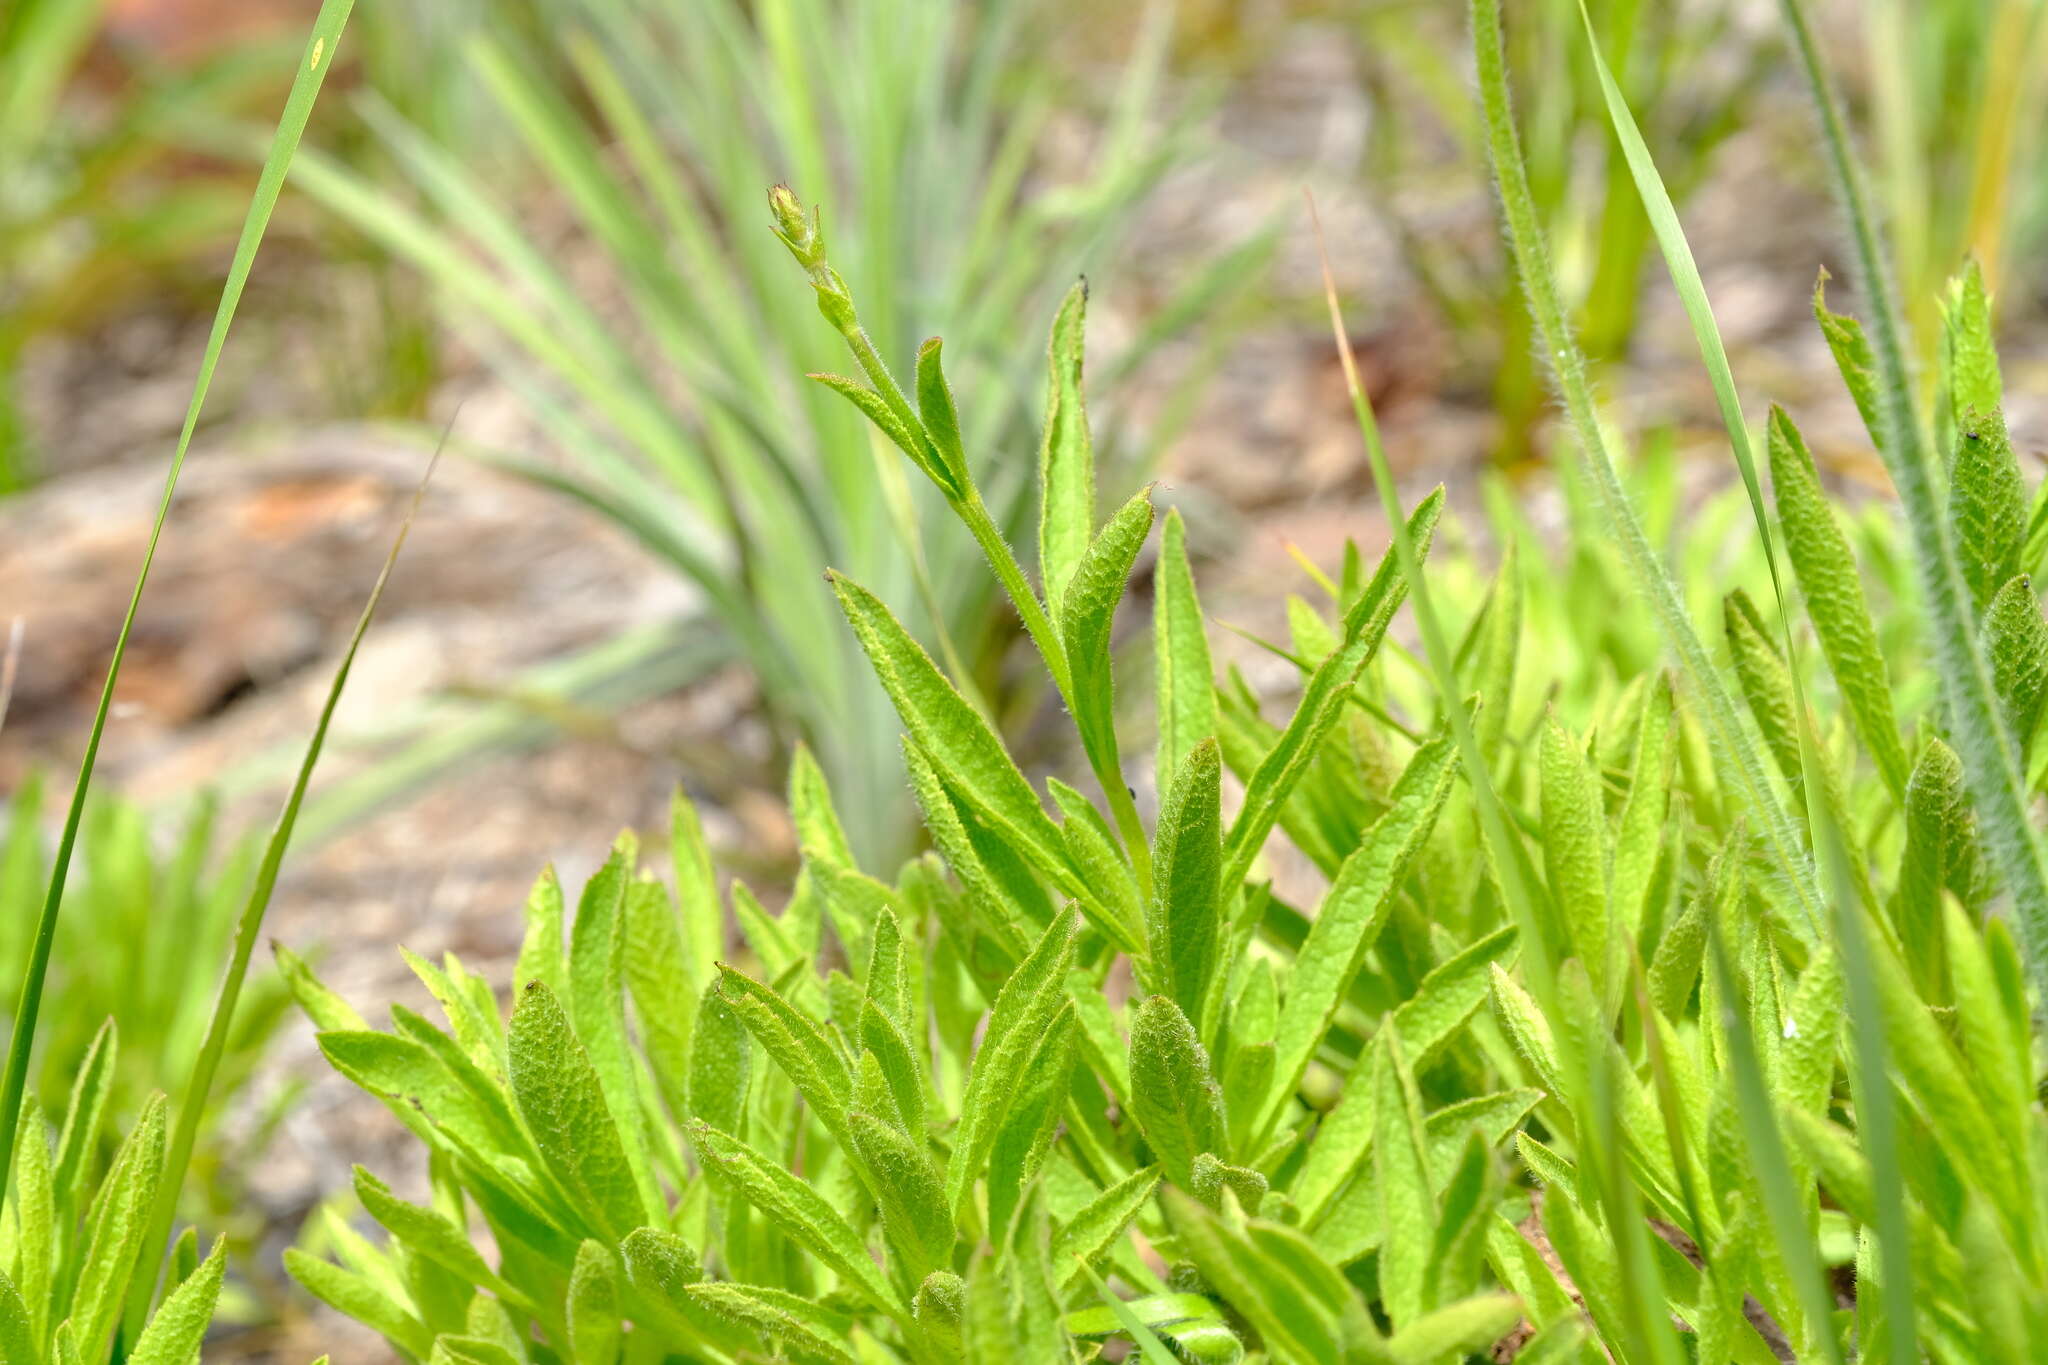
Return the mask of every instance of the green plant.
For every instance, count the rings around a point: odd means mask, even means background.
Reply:
[[[1511,251],[1587,469],[1574,531],[1611,547],[1594,586],[1647,598],[1649,627],[1588,628],[1503,506],[1495,527],[1512,549],[1488,582],[1446,542],[1441,490],[1404,512],[1348,352],[1344,364],[1393,544],[1372,572],[1355,550],[1274,648],[1299,664],[1303,686],[1283,723],[1237,673],[1216,679],[1179,517],[1168,515],[1154,573],[1153,727],[1161,809],[1148,832],[1133,800],[1109,632],[1154,519],[1149,489],[1098,523],[1084,457],[1056,438],[1071,395],[1054,392],[1041,472],[1039,583],[987,523],[935,346],[906,393],[861,331],[853,297],[793,194],[775,191],[776,226],[865,377],[838,385],[934,485],[990,565],[1072,718],[1102,803],[1053,778],[1045,802],[986,721],[875,593],[836,573],[832,591],[903,723],[903,759],[933,849],[884,882],[860,870],[821,767],[800,751],[789,784],[805,874],[780,915],[736,883],[723,899],[691,807],[676,805],[673,888],[641,873],[630,835],[570,909],[551,873],[535,886],[512,1015],[458,960],[413,964],[445,1010],[447,1030],[403,1008],[378,1033],[287,953],[280,961],[335,1067],[387,1101],[430,1150],[433,1206],[410,1205],[365,1171],[356,1194],[391,1237],[379,1247],[332,1213],[292,1273],[418,1359],[504,1361],[1091,1359],[1118,1337],[1149,1361],[1444,1362],[1513,1342],[1519,1360],[1976,1362],[2023,1358],[2048,1328],[2048,1209],[2032,983],[2045,965],[2029,881],[2048,630],[2030,580],[2048,548],[2002,423],[1988,300],[1974,274],[1953,286],[1946,402],[1963,419],[1946,481],[1911,475],[1925,444],[1861,187],[1800,4],[1786,3],[1858,238],[1875,338],[1816,299],[1817,318],[1900,486],[1905,528],[1844,522],[1788,413],[1768,419],[1769,502],[1728,362],[1669,195],[1584,19],[1604,106],[1722,403],[1742,486],[1692,531],[1737,540],[1740,578],[1700,571],[1721,627],[1710,645],[1694,621],[1702,583],[1675,581],[1594,404],[1522,166],[1495,0],[1472,0],[1475,66]],[[1322,876],[1311,900],[1260,874],[1282,839]],[[1079,372],[1078,317],[1055,322],[1055,361]],[[1406,605],[1421,649],[1386,647]],[[470,1240],[472,1218],[490,1228],[495,1265]]]
[[[1510,465],[1533,456],[1546,401],[1531,320],[1511,265],[1487,240],[1436,230],[1430,222],[1446,179],[1469,185],[1485,163],[1483,123],[1470,97],[1455,8],[1383,0],[1356,8],[1360,71],[1375,115],[1362,169],[1400,240],[1403,262],[1449,332],[1458,359],[1474,376],[1486,376],[1501,425],[1497,458]],[[1654,244],[1624,164],[1606,142],[1600,90],[1578,37],[1577,0],[1529,0],[1514,7],[1516,22],[1506,36],[1521,73],[1514,90],[1523,110],[1532,204],[1561,260],[1561,295],[1582,333],[1585,352],[1594,371],[1626,364],[1640,306],[1643,265]],[[1648,5],[1639,0],[1594,0],[1592,15],[1611,47],[1618,80],[1649,123],[1646,133],[1680,203],[1710,178],[1722,143],[1736,130],[1773,67],[1774,46],[1741,23],[1737,5]]]
[[[252,875],[257,849],[246,841],[218,851],[212,801],[198,801],[173,843],[159,851],[148,815],[132,802],[103,796],[87,808],[80,840],[83,879],[72,887],[52,954],[54,1011],[40,1018],[41,1054],[33,1088],[47,1113],[59,1111],[100,1031],[110,1021],[127,1041],[107,1085],[108,1114],[120,1125],[134,1121],[145,1095],[169,1076],[189,1073],[208,1021],[211,987],[231,940],[234,917]],[[42,783],[31,778],[15,795],[0,833],[0,904],[9,908],[13,937],[0,948],[0,979],[20,980],[28,957],[29,912],[46,884],[49,851],[42,827]],[[291,1001],[273,973],[258,977],[230,1036],[210,1104],[215,1116],[245,1089]],[[271,1098],[243,1146],[213,1148],[206,1153],[208,1215],[224,1218],[238,1206],[236,1177],[260,1152],[271,1121],[291,1099],[288,1091]]]
[[[811,322],[806,289],[732,212],[782,176],[832,188],[832,233],[842,262],[878,286],[880,305],[865,318],[876,345],[892,355],[943,321],[992,522],[1010,532],[1028,505],[1024,464],[1036,367],[1014,343],[1014,320],[1047,306],[1117,245],[1174,143],[1154,132],[1153,92],[1166,29],[1149,24],[1100,143],[1070,181],[1027,194],[1065,89],[1040,51],[1048,35],[1028,6],[790,0],[756,7],[731,1],[651,6],[557,0],[534,7],[543,44],[506,22],[480,29],[467,52],[495,113],[574,214],[576,262],[528,228],[504,170],[437,142],[374,101],[364,111],[417,193],[395,192],[316,155],[300,171],[308,192],[420,271],[447,304],[450,321],[510,377],[561,458],[509,464],[620,525],[701,592],[703,614],[646,640],[579,685],[648,690],[677,684],[675,636],[717,626],[751,668],[779,737],[807,741],[846,799],[852,839],[868,852],[900,851],[908,805],[891,773],[886,701],[813,586],[812,572],[835,563],[918,605],[919,628],[998,717],[1010,706],[999,663],[1014,634],[957,546],[918,533],[935,499],[883,459],[863,418],[799,373],[830,368],[830,341]],[[1263,254],[1264,239],[1191,281],[1161,316],[1183,317],[1247,275]],[[1147,453],[1102,432],[1106,476],[1122,482]],[[1126,374],[1163,333],[1150,329],[1108,371]]]
[[[124,1292],[144,1249],[149,1208],[164,1182],[167,1104],[161,1092],[152,1094],[108,1161],[101,1153],[119,1045],[111,1023],[97,1037],[82,1065],[60,1130],[50,1133],[39,1106],[30,1101],[21,1115],[20,1141],[0,1236],[0,1352],[10,1362],[64,1362],[123,1359],[149,1365],[186,1365],[195,1360],[222,1291],[226,1243],[218,1239],[202,1260],[196,1231],[188,1229],[171,1250],[164,1301],[123,1352],[118,1349]]]
[[[39,1105],[26,1095],[43,999],[60,931],[71,922],[61,915],[113,693],[186,455],[251,267],[320,88],[332,68],[351,0],[324,0],[303,48],[230,268],[150,537],[114,650],[23,961],[0,1098],[0,1183],[6,1191],[0,1282],[0,1350],[9,1361],[83,1365],[105,1359],[183,1364],[195,1359],[218,1300],[225,1264],[224,1242],[199,1263],[196,1232],[171,1239],[179,1201],[224,1065],[232,1081],[242,1053],[231,1049],[254,943],[337,702],[404,538],[402,527],[336,672],[281,815],[257,863],[234,926],[227,963],[205,1029],[182,1058],[190,1067],[175,1111],[158,1091],[150,1096],[95,1194],[86,1198],[117,1077],[115,1027],[109,1020],[81,1061],[53,1165]],[[109,839],[102,868],[131,871],[138,859]],[[24,862],[34,855],[33,831],[17,830],[9,847]],[[23,876],[10,875],[10,891],[35,878],[32,861]]]

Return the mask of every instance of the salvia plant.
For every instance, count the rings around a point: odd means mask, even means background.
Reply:
[[[2035,827],[2048,630],[2031,584],[2048,544],[2003,425],[1988,293],[1967,271],[1947,296],[1939,424],[1918,413],[1859,175],[1801,3],[1785,6],[1856,242],[1868,325],[1815,302],[1816,319],[1900,491],[1902,535],[1838,508],[1789,411],[1770,411],[1761,469],[1712,314],[1667,192],[1586,24],[1610,122],[1724,411],[1754,535],[1744,553],[1762,577],[1714,601],[1711,631],[1653,543],[1593,402],[1527,189],[1493,0],[1472,3],[1481,113],[1515,263],[1580,456],[1574,518],[1646,604],[1659,646],[1560,628],[1547,567],[1511,552],[1485,587],[1453,550],[1442,490],[1401,508],[1362,388],[1351,386],[1393,542],[1375,568],[1354,551],[1273,644],[1302,674],[1289,715],[1214,664],[1180,517],[1167,514],[1153,563],[1151,687],[1113,658],[1113,626],[1156,519],[1150,489],[1100,517],[1081,408],[1079,295],[1054,322],[1034,577],[985,509],[935,342],[900,385],[868,337],[816,219],[778,188],[773,221],[860,375],[826,379],[930,482],[984,556],[1073,722],[1082,781],[1031,784],[976,704],[866,586],[832,573],[831,592],[901,722],[902,764],[931,848],[883,878],[859,864],[821,766],[800,752],[789,783],[804,872],[781,912],[716,877],[692,806],[676,803],[670,881],[644,872],[630,835],[574,900],[546,873],[531,894],[512,1010],[458,961],[414,962],[446,1022],[400,1008],[376,1031],[287,953],[282,964],[334,1067],[389,1103],[430,1152],[429,1202],[406,1201],[365,1170],[355,1193],[389,1236],[373,1242],[335,1213],[292,1273],[415,1359],[441,1361],[877,1360],[1448,1361],[1489,1350],[1524,1361],[2018,1360],[2048,1331],[2048,1217],[2032,1001],[2048,959]],[[1130,695],[1151,693],[1153,819],[1138,809]],[[1319,897],[1290,893],[1269,874],[1282,843],[1320,873]]]

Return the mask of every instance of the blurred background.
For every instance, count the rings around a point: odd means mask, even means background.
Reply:
[[[782,180],[822,208],[833,257],[899,371],[923,337],[943,333],[972,459],[1019,539],[1032,505],[1047,326],[1062,293],[1087,277],[1090,417],[1118,499],[1149,478],[1187,517],[1205,604],[1248,638],[1228,663],[1283,689],[1292,667],[1258,646],[1351,538],[1374,552],[1385,540],[1329,335],[1303,189],[1318,203],[1355,344],[1400,478],[1554,529],[1574,495],[1524,314],[1497,240],[1456,0],[1209,0],[1113,6],[1060,0],[360,0],[225,353],[116,701],[70,934],[92,949],[58,953],[47,1074],[63,1077],[100,1016],[119,1014],[139,1089],[196,1044],[239,887],[402,506],[440,434],[451,446],[341,710],[268,927],[359,1007],[426,998],[395,947],[463,960],[507,985],[526,887],[546,861],[580,881],[621,826],[659,831],[678,783],[693,795],[728,866],[772,889],[794,863],[780,781],[793,743],[818,753],[863,855],[881,866],[913,849],[894,719],[841,628],[819,572],[846,568],[896,604],[1045,767],[1063,761],[970,545],[845,406],[799,377],[845,361],[768,226],[764,190]],[[16,958],[262,150],[315,5],[309,0],[15,0],[0,13],[0,633],[20,619],[19,666],[0,742],[0,958]],[[1824,468],[1880,497],[1884,481],[1809,317],[1815,276],[1841,253],[1805,106],[1771,0],[1589,0],[1594,23],[1681,210],[1745,391],[1796,405]],[[1932,364],[1940,283],[1973,254],[1996,292],[2015,439],[2036,459],[2048,219],[2041,0],[1845,0],[1820,7],[1887,217],[1922,362]],[[1629,440],[1650,524],[1676,541],[1728,468],[1713,401],[1600,107],[1574,0],[1513,0],[1509,39],[1535,185],[1612,421]],[[410,1151],[389,1116],[331,1076],[274,988],[257,991],[231,1064],[203,1214],[251,1248],[217,1360],[382,1360],[382,1346],[307,1308],[267,1269],[358,1159],[391,1173]]]

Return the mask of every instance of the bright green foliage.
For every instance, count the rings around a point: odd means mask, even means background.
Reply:
[[[802,0],[621,4],[590,0],[507,0],[470,25],[453,89],[479,87],[477,130],[506,129],[514,158],[485,161],[381,104],[368,110],[375,142],[409,184],[394,187],[331,158],[308,158],[299,183],[325,207],[421,274],[453,327],[477,336],[562,458],[489,457],[608,518],[701,593],[703,610],[680,634],[723,634],[730,649],[677,651],[677,631],[602,646],[568,686],[613,697],[647,694],[736,652],[748,664],[783,732],[807,742],[844,800],[854,844],[869,855],[903,850],[912,807],[903,799],[887,702],[813,577],[829,563],[887,599],[973,698],[1001,683],[997,662],[1012,633],[965,541],[926,534],[925,521],[974,474],[989,493],[989,530],[1033,543],[1046,603],[1058,607],[1095,534],[1096,470],[1081,392],[1082,274],[1117,251],[1176,139],[1154,100],[1171,26],[1149,25],[1112,100],[1116,111],[1084,171],[1044,198],[1029,193],[1047,146],[1049,116],[1075,96],[1047,55],[1057,27],[1028,7]],[[852,324],[827,265],[809,288],[754,220],[764,187],[787,176],[827,206],[822,223],[777,199],[771,220],[809,270],[830,235],[835,261],[874,290],[855,338],[857,374],[843,377],[834,332]],[[590,250],[574,276],[525,222],[525,163],[568,208]],[[1263,239],[1191,278],[1168,314],[1207,308],[1249,279],[1264,256]],[[1046,362],[1016,341],[1015,323],[1062,298],[1042,416],[1035,403]],[[875,357],[917,352],[903,392],[862,381]],[[1009,455],[1043,445],[1044,519],[1032,537],[1034,480]],[[1141,362],[1165,332],[1145,334],[1104,370],[1110,384]],[[1127,469],[1105,469],[1105,489],[1135,482]],[[941,318],[949,333],[916,349]],[[1091,742],[1109,733],[1091,714]]]
[[[856,859],[829,774],[799,756],[790,787],[804,871],[778,914],[733,883],[721,908],[694,819],[678,819],[676,891],[642,873],[626,839],[573,911],[547,875],[531,900],[516,1010],[462,995],[443,1028],[398,1011],[392,1034],[365,1031],[301,968],[288,971],[336,1067],[385,1098],[432,1152],[437,1208],[407,1212],[366,1179],[362,1202],[391,1235],[381,1248],[329,1226],[331,1257],[293,1256],[301,1281],[417,1358],[473,1359],[484,1320],[511,1360],[1085,1361],[1108,1348],[1148,1361],[1435,1363],[1488,1353],[1526,1322],[1522,1360],[1635,1362],[2023,1358],[2048,1323],[2048,1203],[2029,963],[2004,914],[2011,859],[1979,848],[1986,821],[1969,742],[1929,676],[1910,590],[1846,532],[1787,413],[1772,415],[1768,447],[1793,578],[1752,598],[1773,560],[1759,529],[1740,579],[1689,580],[1728,546],[1677,541],[1686,576],[1665,565],[1566,343],[1558,369],[1600,496],[1572,513],[1575,563],[1602,564],[1606,536],[1652,611],[1607,594],[1598,614],[1505,505],[1490,529],[1514,549],[1496,576],[1438,550],[1442,493],[1399,507],[1363,393],[1359,413],[1396,539],[1374,570],[1353,550],[1326,607],[1294,603],[1288,656],[1302,676],[1291,714],[1236,676],[1215,679],[1180,520],[1165,522],[1149,690],[1107,646],[1151,518],[1149,491],[1097,526],[1080,411],[1058,412],[1041,479],[1043,578],[1034,585],[987,514],[933,347],[920,355],[915,406],[870,347],[815,226],[783,191],[779,229],[866,377],[856,397],[977,543],[1075,722],[1072,753],[1100,791],[1028,777],[952,671],[917,644],[885,596],[835,572],[831,591],[902,721],[904,763],[932,848],[884,876]],[[1944,522],[2001,528],[1973,622],[2001,727],[2029,739],[2043,700],[2044,623],[2008,530],[2025,493],[1994,460],[1957,479]],[[1482,87],[1518,257],[1545,340],[1572,341],[1515,171],[1492,4],[1476,0]],[[1079,403],[1080,312],[1072,299],[1054,329],[1054,404]],[[1732,373],[1705,308],[1693,313],[1745,465]],[[1895,454],[1907,448],[1876,358],[1870,409]],[[1426,668],[1381,650],[1410,607]],[[1132,763],[1138,695],[1156,702],[1155,753]],[[449,1240],[470,1219],[491,1229],[495,1264]],[[1323,878],[1278,877],[1282,838]],[[1720,610],[1727,647],[1709,652],[1694,619]],[[1741,496],[1762,529],[1770,512],[1752,467]],[[1732,496],[1697,518],[1724,530],[1745,514]],[[1149,821],[1126,772],[1159,775]],[[1669,259],[1680,258],[1669,200],[1654,216]],[[1842,353],[1878,357],[1837,325]]]
[[[120,1125],[134,1121],[147,1090],[188,1074],[207,1024],[221,963],[227,955],[235,916],[253,873],[256,848],[245,842],[219,849],[212,802],[198,802],[167,849],[157,848],[144,810],[116,797],[99,797],[88,808],[79,844],[79,875],[72,880],[55,948],[51,990],[40,1022],[36,1093],[46,1110],[59,1110],[109,1018],[126,1041],[109,1079],[109,1115]],[[33,910],[48,876],[49,847],[43,828],[42,782],[32,778],[17,791],[0,828],[0,898],[10,939],[0,957],[0,980],[19,981],[26,958]],[[278,976],[265,972],[250,983],[212,1095],[215,1108],[240,1094],[292,1002]],[[213,1150],[205,1163],[222,1171],[254,1156]]]
[[[127,1136],[116,1133],[107,1099],[120,1052],[116,1028],[109,1022],[85,1058],[59,1127],[52,1131],[34,1101],[24,1110],[12,1183],[0,1222],[0,1358],[36,1365],[66,1359],[105,1360],[116,1337],[131,1276],[143,1262],[151,1206],[165,1175],[167,1105],[161,1092],[146,1097]],[[126,1359],[150,1365],[193,1365],[221,1293],[227,1245],[218,1240],[202,1261],[190,1231],[181,1241],[162,1303],[132,1340]]]

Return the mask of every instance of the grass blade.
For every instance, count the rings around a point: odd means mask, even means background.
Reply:
[[[178,1201],[210,1093],[220,1066],[257,939],[308,787],[350,672],[422,503],[441,453],[437,449],[412,498],[335,672],[287,799],[267,842],[258,871],[239,918],[231,955],[204,1038],[179,1106],[163,1182],[158,1191],[145,1248],[166,1248]],[[158,1262],[145,1258],[129,1303],[129,1327],[138,1328],[156,1284]]]
[[[0,1094],[0,1189],[9,1173],[40,1004],[72,854],[120,670],[180,474],[221,353],[255,258],[320,87],[334,63],[334,53],[355,0],[323,0],[252,198],[216,312],[136,581],[123,619],[88,736],[19,997]]]

